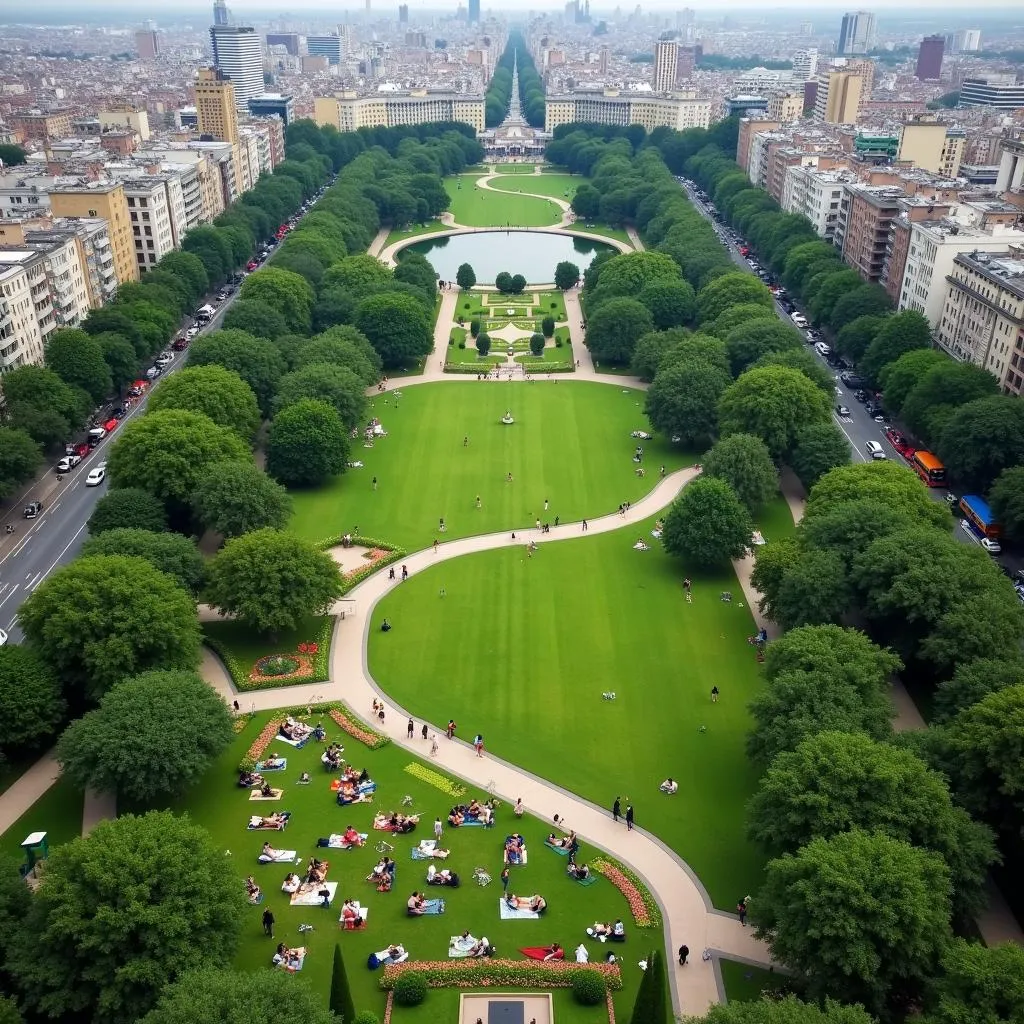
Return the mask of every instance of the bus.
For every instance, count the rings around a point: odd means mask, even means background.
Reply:
[[[929,487],[944,487],[946,483],[946,469],[939,459],[930,452],[922,450],[917,450],[911,460],[911,466],[925,484]]]
[[[994,521],[993,515],[986,501],[982,497],[975,495],[965,495],[960,500],[960,509],[965,519],[979,539],[985,537],[996,540],[1001,534],[1001,526]]]

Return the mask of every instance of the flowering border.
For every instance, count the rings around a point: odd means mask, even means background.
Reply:
[[[364,565],[343,575],[341,596],[346,595],[359,584],[381,569],[407,556],[406,550],[387,541],[355,534],[351,539],[353,545],[365,547],[374,552],[374,557]],[[315,546],[323,551],[341,544],[342,536],[332,535],[316,542]]]
[[[386,966],[380,981],[381,989],[392,991],[399,976],[408,971],[417,971],[424,975],[428,988],[473,988],[477,987],[556,988],[571,987],[576,974],[583,971],[593,971],[602,976],[607,991],[618,990],[622,987],[621,969],[615,963],[592,963],[583,965],[568,961],[552,962],[499,959],[474,959],[472,960],[412,961]]]
[[[349,735],[363,743],[371,749],[378,749],[390,743],[390,738],[368,726],[362,725],[347,706],[343,702],[331,706],[328,713],[332,720]]]
[[[414,762],[406,766],[403,770],[418,779],[453,797],[459,797],[465,794],[466,787],[454,781],[424,765]]]
[[[591,860],[590,867],[606,877],[626,897],[637,928],[656,928],[661,926],[661,915],[657,904],[646,885],[628,868],[623,863],[606,856]]]

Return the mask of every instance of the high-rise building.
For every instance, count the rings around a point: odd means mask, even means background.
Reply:
[[[229,21],[229,16],[226,4],[226,0],[215,0],[213,9],[215,26],[227,26]]]
[[[471,23],[479,23],[480,19],[480,0],[469,0],[468,5],[468,21]]]
[[[299,46],[299,35],[296,33],[268,33],[266,36],[266,42],[268,47],[277,46],[283,46],[288,54],[292,56],[299,56],[300,51]]]
[[[945,45],[945,39],[943,35],[933,35],[924,37],[921,43],[917,60],[915,76],[920,81],[936,80],[940,79]]]
[[[409,19],[408,18],[409,11],[408,4],[401,4],[398,9],[399,15],[399,24],[407,24]]]
[[[671,40],[659,40],[655,45],[653,73],[653,90],[657,93],[664,93],[671,92],[675,87],[678,63],[678,43]]]
[[[864,77],[858,73],[829,68],[819,73],[814,116],[829,123],[842,124],[852,124],[857,121],[861,103],[864,96]]]
[[[218,68],[207,68],[198,70],[194,91],[197,114],[197,125],[199,133],[219,141],[224,141],[234,144],[239,140],[236,92],[234,84]]]
[[[263,57],[261,39],[251,26],[214,25],[210,30],[214,61],[214,66],[233,83],[236,103],[244,109],[249,99],[264,92]]]
[[[140,59],[153,59],[159,55],[160,50],[158,33],[155,30],[144,30],[136,31],[135,36],[136,49]]]
[[[874,46],[876,35],[875,15],[869,12],[860,11],[847,13],[843,16],[837,50],[838,55],[847,55],[864,54]]]
[[[604,76],[608,75],[610,54],[609,47],[606,45],[602,45],[599,55],[599,70],[601,75]]]
[[[979,51],[981,44],[981,31],[977,29],[963,29],[953,33],[947,34],[945,38],[945,49],[950,54],[956,54]]]
[[[818,51],[815,47],[797,51],[793,56],[793,77],[801,79],[806,81],[814,77],[817,71],[818,57]]]
[[[990,106],[998,109],[1011,110],[1024,107],[1024,84],[1017,83],[1014,74],[1005,74],[965,79],[961,85],[959,105],[964,107],[971,106]]]
[[[342,38],[338,33],[331,33],[321,36],[307,36],[307,48],[309,55],[326,57],[330,65],[337,65],[343,62],[345,58],[344,46]]]
[[[696,63],[695,55],[693,47],[687,46],[681,46],[678,50],[676,73],[676,81],[677,83],[689,80],[692,76],[694,72]]]
[[[354,52],[354,42],[351,25],[345,24],[339,24],[337,27],[337,32],[341,42],[341,58],[343,62],[352,59]]]
[[[286,126],[294,120],[294,101],[292,96],[278,93],[265,93],[250,100],[248,105],[250,114],[255,117],[279,117]]]

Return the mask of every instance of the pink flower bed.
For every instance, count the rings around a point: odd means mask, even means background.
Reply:
[[[379,548],[373,548],[364,554],[364,563],[358,567],[343,574],[343,578],[347,580],[358,574],[369,574],[379,563],[392,555],[392,551]]]
[[[499,987],[526,988],[559,988],[571,986],[573,976],[581,970],[594,970],[602,975],[609,989],[621,989],[621,970],[616,963],[591,963],[584,965],[571,961],[549,962],[525,960],[488,959],[476,960],[413,961],[385,967],[380,984],[385,990],[391,990],[400,975],[409,970],[422,973],[428,986],[434,988],[476,988]]]
[[[638,927],[654,927],[655,922],[650,912],[644,896],[639,887],[617,867],[603,860],[595,860],[590,863],[592,868],[612,882],[626,898],[635,922]]]
[[[267,749],[278,733],[282,718],[274,718],[265,725],[258,736],[251,745],[246,756],[255,761],[260,761]]]
[[[360,725],[342,711],[332,708],[329,712],[330,717],[339,727],[349,735],[363,743],[373,750],[384,745],[389,741],[386,737]]]

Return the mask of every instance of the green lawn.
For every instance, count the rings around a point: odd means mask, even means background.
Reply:
[[[455,798],[403,770],[416,759],[392,745],[372,752],[324,719],[329,738],[339,737],[350,765],[367,769],[379,787],[372,803],[340,808],[329,788],[331,777],[318,762],[322,747],[312,743],[300,750],[276,742],[269,750],[288,757],[288,770],[267,776],[285,790],[282,802],[253,804],[235,784],[237,764],[268,718],[264,715],[254,718],[198,786],[174,805],[209,830],[225,852],[225,884],[241,884],[246,875],[253,874],[265,893],[265,904],[249,909],[234,967],[245,970],[269,965],[276,941],[262,935],[261,912],[268,906],[276,917],[275,940],[309,949],[303,973],[327,1002],[334,945],[340,940],[357,1009],[370,1009],[382,1018],[385,998],[379,987],[380,975],[365,968],[367,956],[395,941],[404,944],[413,959],[446,959],[449,936],[470,929],[476,937],[487,936],[503,956],[518,958],[517,948],[557,941],[570,950],[585,938],[584,928],[597,919],[624,919],[628,935],[623,990],[615,999],[621,1013],[629,1013],[641,974],[636,964],[643,946],[664,941],[660,932],[635,929],[623,896],[604,878],[586,889],[565,876],[565,860],[543,848],[548,825],[534,818],[514,819],[506,805],[499,809],[497,827],[446,830],[445,843],[452,853],[445,865],[463,878],[459,889],[429,888],[428,895],[446,899],[446,914],[412,919],[405,915],[405,901],[412,890],[423,890],[428,862],[410,860],[410,850],[420,839],[432,837],[434,816],[445,818]],[[371,836],[365,848],[352,851],[322,850],[319,855],[330,862],[328,880],[340,882],[333,909],[291,907],[279,887],[289,866],[257,864],[257,855],[265,838],[278,848],[296,849],[304,864],[317,851],[316,840],[352,825]],[[514,870],[512,891],[524,896],[539,891],[550,903],[544,920],[500,921],[498,911],[503,838],[516,829],[528,840],[529,863]],[[415,834],[400,837],[372,830],[373,813],[400,810],[404,795],[413,797],[412,811],[424,816]],[[365,877],[380,856],[373,847],[382,839],[393,844],[398,876],[392,893],[380,894]],[[350,896],[370,908],[366,931],[342,934],[337,925],[341,902]],[[273,810],[288,810],[294,816],[285,832],[249,832],[244,828],[250,813],[269,813]],[[471,877],[476,866],[488,868],[495,881],[480,888]],[[447,1003],[450,993],[431,993],[425,1006],[436,1010]],[[295,783],[301,771],[309,771],[313,782],[302,787]],[[299,923],[313,923],[315,931],[299,936]],[[600,1018],[571,1015],[568,1020],[585,1024]],[[607,951],[603,945],[587,942],[595,956]],[[593,852],[584,847],[579,855],[584,862]],[[420,1019],[411,1011],[403,1020]]]
[[[540,357],[535,357],[528,350],[525,354],[514,357],[516,362],[527,364],[532,369],[536,368],[538,372],[544,372],[545,367],[549,364],[567,364],[574,363],[575,358],[571,347],[565,345],[561,347],[553,346],[546,346]]]
[[[510,174],[525,175],[533,175],[535,164],[500,163],[493,166],[497,172],[502,175]]]
[[[439,519],[445,517],[448,538],[524,527],[542,513],[544,498],[551,499],[549,520],[558,514],[565,521],[607,514],[625,500],[634,501],[653,487],[653,478],[638,479],[633,472],[631,430],[648,429],[641,391],[594,383],[575,383],[570,387],[542,384],[517,388],[451,382],[410,387],[398,401],[393,392],[371,400],[372,413],[390,434],[368,449],[357,443],[350,456],[364,464],[316,490],[293,492],[295,509],[289,529],[312,540],[351,530],[415,550],[428,546],[435,537]],[[646,443],[649,467],[665,464],[670,470],[693,463],[693,457],[658,439]],[[505,428],[499,420],[510,408],[517,422]],[[370,481],[376,476],[379,488],[374,492]],[[479,494],[483,508],[474,507]]]
[[[728,1001],[758,1001],[764,992],[774,992],[786,986],[787,979],[778,973],[735,961],[722,959],[720,963],[723,981]]]
[[[541,227],[556,224],[561,220],[561,210],[549,200],[495,192],[477,187],[463,176],[459,190],[459,179],[447,178],[444,183],[452,200],[450,210],[458,224],[466,226],[508,226]]]
[[[492,188],[505,191],[554,197],[570,203],[577,188],[585,179],[579,176],[571,176],[567,174],[543,174],[533,175],[527,180],[506,181],[501,178],[492,179],[489,183]]]
[[[448,229],[448,225],[437,219],[422,224],[400,229],[393,229],[386,238],[385,248],[397,241]]]
[[[328,627],[333,625],[333,617],[307,615],[294,630],[281,630],[272,638],[259,634],[239,622],[228,620],[206,622],[202,624],[203,631],[227,663],[232,675],[240,675],[242,679],[235,678],[236,684],[252,688],[247,677],[258,659],[276,654],[288,655],[297,652],[299,644],[320,643]],[[329,662],[321,655],[317,667],[326,670]],[[327,675],[317,674],[319,679],[325,679]],[[293,681],[300,684],[307,680]],[[327,539],[325,534],[319,539]]]
[[[84,797],[83,793],[64,780],[58,780],[39,800],[4,832],[0,838],[0,852],[22,859],[23,855],[20,845],[27,836],[36,831],[45,831],[50,849],[68,841],[81,834]]]
[[[567,317],[565,307],[563,294],[559,291],[545,292],[540,293],[540,305],[534,309],[537,315],[543,316],[552,315],[556,321],[564,321]]]
[[[625,230],[602,225],[586,224],[577,221],[573,226],[569,228],[570,232],[576,230],[590,234],[611,238],[624,242],[631,246],[633,244],[628,234]]]
[[[369,629],[369,668],[380,686],[411,713],[456,718],[465,733],[482,732],[489,751],[608,808],[617,794],[633,802],[638,823],[655,833],[689,862],[719,907],[728,910],[761,883],[762,859],[744,837],[745,807],[757,778],[743,751],[750,722],[746,706],[760,686],[760,671],[747,638],[755,629],[732,571],[707,575],[670,558],[650,535],[653,521],[612,533],[544,545],[529,559],[521,546],[459,558],[412,577],[376,606]],[[676,797],[663,796],[657,786],[668,775],[682,781]],[[684,602],[681,578],[693,579],[693,602]],[[383,635],[376,627],[385,615],[395,628]],[[646,553],[632,549],[639,535],[652,546]],[[710,703],[710,688],[719,685],[720,702]],[[731,605],[718,600],[724,589],[733,592]],[[601,699],[607,691],[617,692],[615,702]]]
[[[391,1021],[395,1024],[434,1024],[438,1021],[453,1022],[459,1020],[460,991],[455,989],[430,990],[426,1001],[417,1007],[411,1008],[394,1007]],[[569,990],[545,990],[551,993],[554,1019],[560,1024],[607,1024],[608,1016],[604,1002],[596,1007],[583,1007],[575,1001]],[[620,994],[615,1000],[620,1019],[628,1019],[632,1007]],[[535,990],[509,990],[515,996],[527,994]]]

